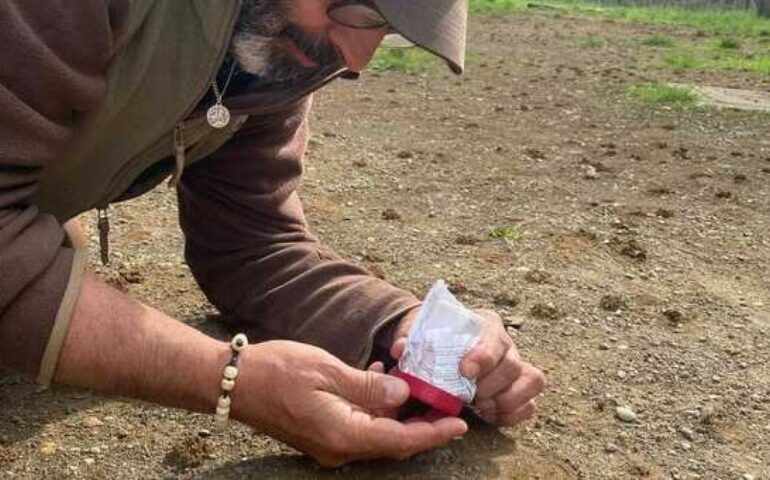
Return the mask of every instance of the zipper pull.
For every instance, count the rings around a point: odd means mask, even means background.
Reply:
[[[171,189],[177,187],[182,175],[185,165],[186,160],[185,155],[184,134],[182,122],[174,126],[174,141],[175,163],[175,170],[168,184]]]
[[[108,207],[97,208],[97,227],[99,235],[99,240],[101,260],[103,265],[107,265],[109,262],[109,233],[110,229]]]

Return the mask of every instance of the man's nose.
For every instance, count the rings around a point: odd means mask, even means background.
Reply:
[[[346,27],[340,25],[334,27],[329,33],[331,41],[342,55],[346,67],[353,72],[360,72],[364,69],[371,59],[386,33],[386,29],[357,29]]]

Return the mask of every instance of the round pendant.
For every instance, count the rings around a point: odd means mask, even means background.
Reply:
[[[208,109],[206,114],[209,125],[216,129],[220,129],[225,127],[229,124],[230,120],[230,112],[224,105],[217,103]]]

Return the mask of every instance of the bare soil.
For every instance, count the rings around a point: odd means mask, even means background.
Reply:
[[[211,418],[65,388],[41,389],[9,374],[0,378],[0,478],[541,478],[721,478],[770,478],[770,117],[763,113],[727,110],[682,111],[636,104],[624,95],[625,85],[655,81],[770,91],[769,79],[737,72],[675,73],[653,67],[657,50],[639,45],[650,34],[690,38],[698,33],[684,28],[631,25],[604,20],[563,18],[546,12],[499,18],[474,18],[470,41],[475,60],[461,79],[439,70],[423,75],[371,74],[358,83],[339,82],[316,95],[313,134],[302,193],[313,229],[339,252],[421,296],[435,279],[446,278],[467,305],[497,308],[525,357],[546,370],[551,384],[536,418],[520,427],[498,431],[476,423],[468,438],[406,462],[372,462],[326,471],[284,446],[239,425],[224,435],[212,434]],[[199,292],[184,265],[173,192],[163,187],[113,210],[114,266],[96,269],[139,298],[191,324],[215,333],[214,311]],[[491,238],[491,230],[511,227],[508,240]],[[605,41],[598,47],[580,43],[590,37]]]

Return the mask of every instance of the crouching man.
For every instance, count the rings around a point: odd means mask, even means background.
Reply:
[[[0,1],[0,45],[0,128],[0,363],[43,383],[57,382],[217,415],[222,422],[231,417],[287,443],[329,466],[366,458],[405,458],[466,433],[467,425],[458,418],[401,422],[383,413],[404,403],[409,393],[405,382],[383,374],[383,363],[397,359],[419,303],[414,297],[325,250],[308,231],[296,190],[308,134],[307,120],[312,92],[338,76],[356,77],[386,35],[395,32],[447,61],[454,73],[462,72],[467,8],[464,0],[80,0],[76,2]],[[143,194],[169,176],[177,189],[187,260],[198,283],[232,330],[245,333],[252,342],[220,342],[114,290],[86,270],[82,244],[68,220],[85,211],[99,208],[103,258],[108,259],[108,204]],[[480,342],[462,361],[461,374],[479,380],[475,404],[485,421],[501,426],[514,424],[534,414],[534,399],[544,388],[543,374],[519,357],[497,314],[478,312],[485,325]]]

